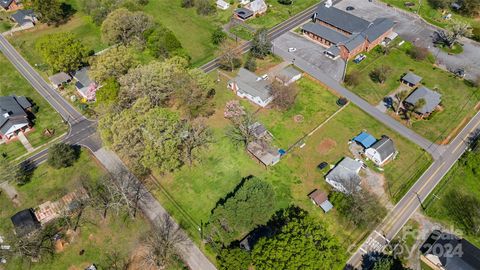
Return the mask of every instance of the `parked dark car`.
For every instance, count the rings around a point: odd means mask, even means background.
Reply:
[[[326,162],[322,162],[316,167],[320,170],[322,170],[328,166],[328,163]]]
[[[342,97],[343,98],[339,98],[336,103],[337,103],[337,105],[342,107],[346,105],[348,102],[348,100],[347,99]]]
[[[346,9],[347,11],[351,11],[355,9],[353,6],[347,6]]]
[[[393,98],[391,97],[385,97],[383,100],[386,107],[389,108],[393,107]]]

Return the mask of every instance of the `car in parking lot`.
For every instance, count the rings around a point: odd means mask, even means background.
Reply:
[[[347,11],[351,11],[355,9],[353,6],[347,6],[346,9]]]
[[[297,49],[293,47],[289,47],[291,48],[288,48],[288,52],[295,52]]]
[[[363,54],[359,54],[361,55],[356,56],[354,60],[352,61],[357,64],[363,61],[366,57],[367,56]]]

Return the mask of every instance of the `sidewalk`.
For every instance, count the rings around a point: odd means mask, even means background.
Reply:
[[[34,151],[34,149],[32,145],[30,143],[26,137],[23,132],[20,132],[17,136],[19,140],[29,153]]]

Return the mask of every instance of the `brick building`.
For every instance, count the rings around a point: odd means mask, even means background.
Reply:
[[[380,43],[393,32],[394,22],[387,18],[380,18],[376,19],[372,22],[363,19],[344,11],[328,5],[322,5],[317,8],[312,17],[312,22],[305,24],[302,28],[302,33],[306,36],[327,48],[325,55],[334,59],[341,58],[347,60],[351,59],[359,53],[370,50]]]

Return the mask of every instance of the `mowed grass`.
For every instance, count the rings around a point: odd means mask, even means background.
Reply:
[[[84,214],[88,222],[83,222],[79,230],[80,233],[73,242],[65,246],[64,251],[56,254],[53,260],[35,263],[27,262],[29,260],[21,261],[18,257],[4,265],[4,269],[33,269],[37,270],[58,269],[83,269],[93,263],[102,264],[106,259],[106,253],[116,250],[127,257],[131,250],[137,246],[140,237],[149,227],[148,223],[140,217],[134,220],[109,215],[106,220],[102,220],[100,213],[88,207]],[[98,179],[103,173],[102,169],[94,162],[87,152],[82,151],[80,157],[72,167],[56,170],[51,168],[47,165],[42,165],[35,170],[30,183],[16,188],[19,194],[20,205],[14,205],[4,193],[0,194],[0,226],[0,230],[3,236],[13,233],[13,226],[9,218],[15,213],[24,209],[34,207],[44,202],[57,200],[67,193],[72,191],[79,187],[80,178],[87,176],[93,179]],[[78,255],[81,250],[86,252],[82,255]]]
[[[441,10],[434,9],[428,1],[414,0],[381,0],[386,3],[407,11],[415,13],[419,15],[428,22],[434,25],[444,28],[451,26],[454,22],[458,22],[458,21],[466,23],[473,27],[480,27],[480,21],[477,19],[464,16],[455,12],[450,9],[445,13]],[[405,2],[410,2],[416,4],[412,7],[405,6]],[[445,16],[450,13],[453,16],[449,19],[445,19]]]
[[[211,35],[216,28],[228,22],[234,8],[233,5],[229,9],[225,11],[218,9],[214,15],[208,16],[203,16],[196,13],[196,8],[181,8],[181,0],[150,0],[143,10],[154,17],[154,19],[173,31],[176,36],[192,58],[192,65],[199,66],[207,62],[212,59],[217,48],[211,41]]]
[[[268,7],[266,14],[260,16],[249,20],[248,19],[247,23],[255,27],[259,28],[263,27],[270,28],[284,21],[298,13],[318,3],[318,1],[314,0],[296,0],[290,5],[284,5],[280,4],[277,0],[265,0]]]
[[[284,112],[273,109],[262,109],[256,114],[262,124],[264,124],[274,136],[277,146],[284,149],[287,149],[323,122],[340,108],[336,104],[337,97],[326,90],[313,80],[306,77],[297,81],[298,93],[295,104],[291,108]],[[301,121],[295,121],[295,116],[303,118]]]
[[[462,158],[458,161],[454,165],[448,173],[437,186],[425,201],[424,205],[426,208],[424,212],[430,217],[444,225],[445,227],[454,229],[462,233],[461,237],[464,237],[475,245],[480,247],[480,238],[477,233],[476,236],[467,232],[462,232],[462,227],[456,224],[448,210],[449,201],[446,196],[451,192],[457,192],[479,198],[480,196],[480,187],[478,184],[478,173],[474,173],[480,165],[478,157],[478,145],[476,150],[471,152],[466,152]],[[473,214],[472,219],[478,218],[478,214]],[[471,164],[464,165],[467,160]]]
[[[366,232],[353,227],[345,222],[335,211],[325,214],[318,208],[313,206],[307,195],[315,188],[331,190],[324,180],[324,173],[315,169],[319,162],[326,160],[333,164],[348,153],[347,141],[366,127],[377,137],[383,134],[391,136],[400,152],[398,158],[385,167],[385,174],[392,186],[397,187],[409,181],[411,176],[406,171],[417,172],[430,162],[430,158],[414,145],[390,131],[355,107],[350,105],[341,112],[316,133],[307,139],[305,148],[296,148],[285,156],[274,166],[266,169],[247,154],[243,146],[237,146],[225,135],[230,122],[222,116],[225,102],[238,98],[226,87],[226,79],[222,78],[218,85],[215,100],[216,113],[207,119],[207,123],[214,131],[214,142],[205,150],[199,152],[196,163],[191,167],[186,166],[174,173],[165,175],[155,174],[163,189],[153,186],[156,196],[168,210],[187,230],[192,237],[213,259],[216,252],[208,249],[200,239],[200,227],[208,221],[211,211],[215,205],[238,185],[243,177],[253,175],[265,180],[272,184],[276,193],[275,211],[294,203],[308,210],[318,219],[324,221],[346,247],[362,238]],[[300,82],[309,86],[301,89],[308,95],[299,98],[298,108],[301,108],[310,97],[311,103],[320,102],[319,106],[335,109],[334,96],[322,87],[312,82]],[[303,132],[296,130],[304,127],[288,126],[292,118],[278,114],[278,119],[270,118],[277,123],[264,123],[273,130],[277,124],[285,126],[284,131],[286,141]],[[320,142],[329,139],[335,141],[333,147],[327,151],[318,151]],[[313,116],[309,119],[313,125],[316,114],[320,114],[318,121],[320,123],[324,121],[323,111],[307,111]],[[246,104],[243,99],[241,104]],[[308,114],[302,109],[302,113]]]
[[[411,71],[424,78],[421,83],[428,88],[436,91],[442,95],[442,105],[443,109],[434,113],[429,119],[414,121],[411,128],[418,133],[428,139],[434,142],[443,142],[461,122],[465,118],[471,117],[475,112],[474,108],[480,100],[480,95],[476,92],[479,90],[466,81],[457,78],[452,74],[436,67],[431,64],[430,60],[416,61],[406,54],[407,49],[411,46],[408,42],[392,50],[387,56],[380,53],[375,49],[367,54],[367,58],[359,64],[349,62],[348,73],[355,70],[360,72],[360,84],[354,87],[348,87],[353,91],[373,105],[377,105],[384,97],[393,92],[400,86],[400,79],[406,72]],[[384,84],[380,84],[372,81],[369,75],[372,70],[381,65],[388,65],[391,69]]]
[[[33,115],[35,115],[34,124],[34,131],[27,134],[27,138],[34,148],[40,146],[54,138],[44,136],[42,132],[46,129],[50,129],[55,131],[55,136],[60,135],[67,131],[67,127],[63,122],[60,116],[36,90],[30,85],[4,56],[3,54],[0,54],[0,66],[2,66],[2,71],[0,74],[0,96],[7,96],[11,95],[24,96],[31,99],[39,108],[38,112]],[[20,142],[16,141],[13,141],[9,143],[0,145],[0,153],[5,153],[8,159],[13,159],[26,153],[26,150]]]

